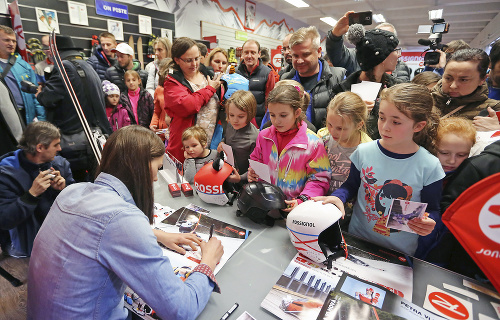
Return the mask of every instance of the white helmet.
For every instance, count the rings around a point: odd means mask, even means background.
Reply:
[[[324,263],[326,259],[331,266],[331,259],[335,258],[334,254],[343,251],[343,243],[341,230],[338,221],[342,216],[341,212],[334,204],[327,204],[323,205],[321,201],[316,201],[310,200],[302,203],[295,208],[288,214],[286,224],[292,244],[302,254],[313,261],[319,263]],[[327,249],[334,253],[329,256]]]

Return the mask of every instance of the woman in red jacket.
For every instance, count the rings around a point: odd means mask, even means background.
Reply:
[[[168,75],[164,83],[165,110],[171,118],[169,143],[166,150],[178,160],[184,162],[184,153],[181,137],[183,130],[198,123],[207,131],[214,128],[218,110],[218,99],[216,92],[220,85],[220,75],[215,76],[212,80],[212,75],[204,65],[200,64],[200,53],[195,41],[186,37],[182,37],[175,40],[172,47],[172,61],[170,65],[174,72]],[[205,119],[208,114],[214,114],[214,121],[206,121],[207,125],[205,126],[199,121]],[[208,112],[203,112],[203,116],[198,114],[203,107]]]

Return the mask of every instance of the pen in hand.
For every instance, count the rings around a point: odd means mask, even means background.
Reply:
[[[213,235],[214,228],[214,224],[212,224],[210,228],[209,241]]]

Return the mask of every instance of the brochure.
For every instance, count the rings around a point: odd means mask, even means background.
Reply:
[[[414,218],[424,218],[425,214],[425,210],[427,206],[427,203],[423,203],[405,200],[397,199],[393,199],[388,216],[386,227],[413,233],[416,233],[407,226],[408,221]]]
[[[326,299],[317,319],[320,320],[335,320],[340,319],[347,320],[370,319],[376,320],[381,319],[442,320],[443,318],[432,313],[391,292],[385,288],[363,280],[348,274],[344,274],[338,282],[335,290],[331,291]]]
[[[362,250],[348,245],[347,257],[339,258],[332,263],[332,267],[329,271],[325,265],[316,263],[299,254],[296,255],[261,304],[262,307],[282,319],[316,319],[319,314],[327,296],[334,288],[345,273],[353,274],[360,278],[379,284],[387,290],[411,301],[412,294],[413,272],[406,259],[396,256],[390,249],[385,252],[377,251],[377,255]]]

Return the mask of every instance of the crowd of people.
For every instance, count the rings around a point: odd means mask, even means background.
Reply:
[[[219,291],[213,272],[224,250],[215,236],[205,243],[191,234],[175,235],[151,229],[153,210],[153,186],[165,152],[184,164],[184,176],[191,184],[198,170],[215,159],[225,144],[232,148],[236,164],[227,180],[238,190],[244,183],[261,181],[248,159],[268,165],[271,183],[281,188],[286,196],[287,212],[309,199],[335,204],[344,214],[342,225],[351,233],[382,246],[409,254],[482,281],[489,281],[441,221],[443,212],[467,187],[488,176],[500,172],[500,144],[498,140],[500,100],[500,40],[492,46],[490,55],[461,41],[451,42],[441,53],[441,62],[412,78],[411,69],[398,59],[401,52],[395,26],[385,22],[370,30],[348,23],[349,11],[328,31],[325,54],[320,45],[320,36],[315,27],[303,27],[283,39],[283,68],[278,72],[266,62],[265,51],[255,39],[242,43],[241,63],[231,66],[225,48],[210,49],[189,38],[157,38],[154,43],[155,59],[144,67],[136,60],[134,50],[126,43],[118,44],[111,33],[103,32],[89,59],[84,58],[69,36],[58,35],[55,41],[90,128],[109,137],[98,164],[83,133],[83,126],[64,86],[59,69],[47,67],[52,63],[49,52],[43,74],[37,73],[16,53],[16,38],[13,29],[0,25],[0,125],[3,138],[0,161],[0,241],[3,254],[15,257],[31,257],[29,275],[28,317],[33,319],[72,318],[128,318],[122,299],[126,281],[162,318],[194,318],[202,311],[212,291]],[[202,248],[202,262],[184,283],[177,279],[157,242],[182,253],[182,245]],[[427,203],[426,215],[408,221],[411,232],[401,232],[385,227],[393,198]],[[364,80],[381,84],[376,100],[365,101],[350,89]],[[21,90],[22,79],[41,84],[36,93]],[[475,138],[479,132],[492,133],[478,145]],[[347,49],[344,38],[356,47]],[[121,241],[124,234],[134,241]]]

